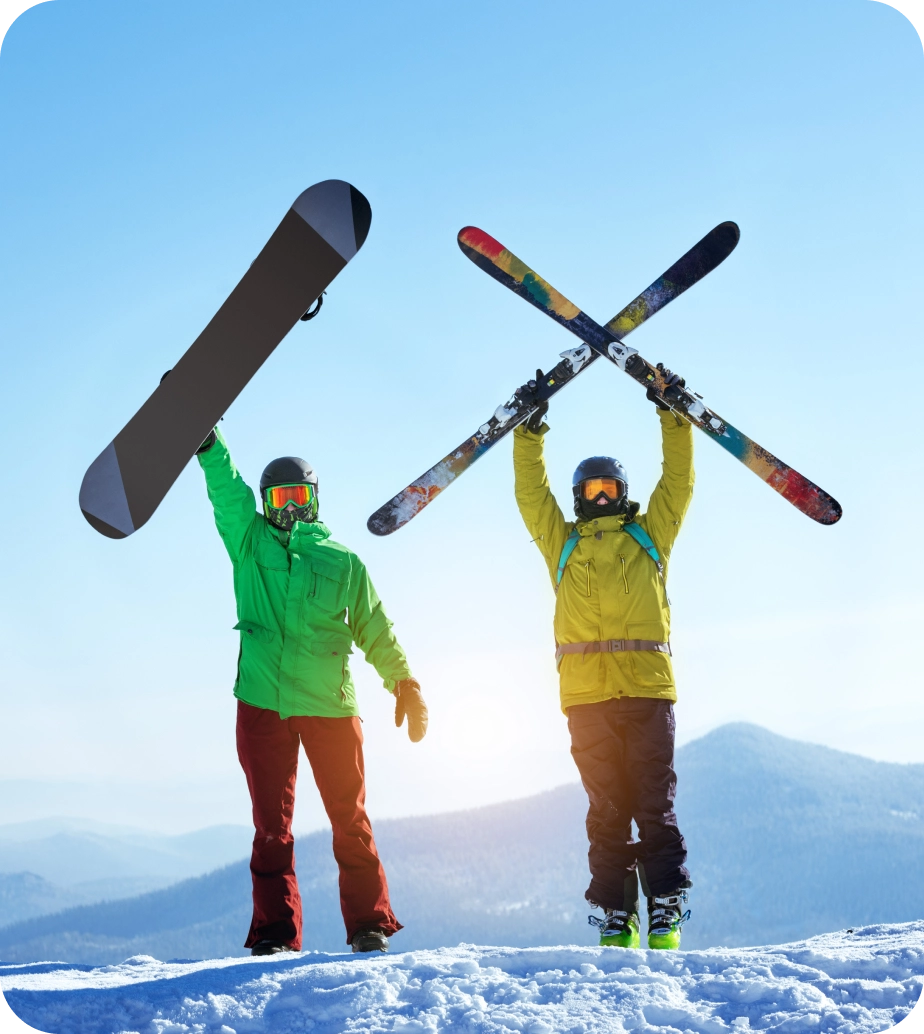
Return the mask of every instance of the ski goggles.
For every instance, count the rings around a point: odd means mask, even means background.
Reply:
[[[316,498],[315,485],[303,484],[272,486],[266,489],[264,494],[267,505],[273,509],[282,510],[290,503],[299,508],[310,505]]]
[[[614,501],[620,497],[622,482],[617,478],[591,478],[581,482],[581,492],[584,499],[593,500],[602,493]]]

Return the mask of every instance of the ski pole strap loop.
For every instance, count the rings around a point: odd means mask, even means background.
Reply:
[[[618,640],[596,641],[581,643],[574,643],[558,644],[556,648],[556,661],[560,660],[563,655],[567,653],[579,654],[636,651],[653,651],[671,655],[670,642],[663,642],[633,639],[633,640],[620,639]]]

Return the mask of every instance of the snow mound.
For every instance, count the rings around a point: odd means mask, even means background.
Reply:
[[[375,956],[311,953],[252,958],[162,962],[142,954],[117,965],[92,968],[53,963],[0,966],[0,985],[12,1010],[33,1027],[51,1034],[273,1034],[361,1032],[512,1034],[578,1034],[631,1031],[641,1034],[741,1034],[749,1029],[794,1034],[882,1032],[909,1015],[924,985],[924,922],[874,926],[829,934],[781,946],[672,952],[572,946],[529,949],[467,946]]]

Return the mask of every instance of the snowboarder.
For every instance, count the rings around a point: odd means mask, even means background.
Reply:
[[[363,739],[348,658],[355,642],[396,697],[396,726],[407,716],[410,740],[418,743],[426,733],[428,716],[424,700],[365,568],[356,555],[331,539],[329,529],[318,520],[318,477],[308,463],[298,457],[282,457],[269,463],[260,480],[262,511],[232,461],[223,435],[213,430],[198,451],[219,533],[232,561],[241,642],[234,693],[237,698],[237,748],[252,800],[255,831],[252,856],[253,918],[245,944],[255,956],[302,948],[302,912],[294,865],[292,824],[299,743],[304,747],[333,831],[333,851],[340,870],[340,897],[347,938],[354,952],[388,950],[388,938],[401,928],[391,908],[387,884],[365,808]]]
[[[566,520],[549,487],[543,455],[547,402],[514,432],[515,495],[522,518],[544,558],[557,595],[554,623],[562,711],[567,715],[573,756],[589,799],[587,821],[591,880],[585,898],[606,916],[588,918],[599,928],[601,945],[639,947],[639,876],[648,906],[648,945],[652,948],[679,948],[681,927],[690,914],[680,912],[691,884],[685,864],[687,853],[674,810],[676,776],[673,769],[675,688],[669,646],[669,605],[665,582],[670,553],[693,493],[692,428],[649,390],[648,397],[658,406],[663,442],[663,472],[643,515],[628,497],[627,474],[617,459],[594,456],[579,464],[573,476],[574,523]],[[669,392],[684,387],[682,378],[663,369]],[[638,824],[639,842],[632,841],[631,820]],[[530,395],[534,381],[519,391]]]

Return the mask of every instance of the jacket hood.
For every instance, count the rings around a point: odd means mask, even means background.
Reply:
[[[282,545],[289,549],[297,549],[297,543],[309,540],[322,541],[329,538],[331,533],[328,527],[321,522],[317,521],[309,523],[297,522],[290,531],[283,531],[264,518],[266,525]]]

